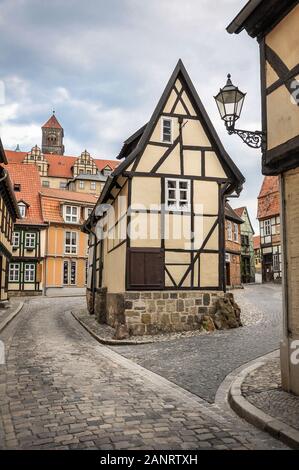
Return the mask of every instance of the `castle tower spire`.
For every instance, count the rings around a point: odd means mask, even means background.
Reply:
[[[53,114],[49,119],[42,127],[42,153],[51,154],[64,155],[64,144],[63,146],[64,131],[62,127],[58,121],[55,115],[55,111],[53,109]]]

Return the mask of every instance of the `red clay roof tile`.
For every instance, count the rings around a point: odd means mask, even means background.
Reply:
[[[15,191],[15,195],[18,202],[23,201],[28,205],[25,218],[17,220],[15,224],[24,224],[39,225],[44,223],[42,215],[40,199],[41,184],[38,169],[33,165],[28,165],[13,163],[9,163],[6,168],[12,181],[13,186],[17,184],[20,185],[20,191]]]
[[[50,177],[73,178],[72,168],[78,157],[68,156],[64,156],[52,154],[44,154],[45,159],[49,162],[48,175]],[[5,150],[6,155],[9,163],[21,163],[25,158],[28,152],[18,152],[9,150]],[[119,165],[119,162],[115,160],[97,159],[93,159],[99,171],[101,171],[108,166],[113,170]]]
[[[258,197],[258,209],[257,218],[262,219],[269,218],[280,214],[280,199],[279,184],[279,180],[278,176],[265,176],[260,193]]]

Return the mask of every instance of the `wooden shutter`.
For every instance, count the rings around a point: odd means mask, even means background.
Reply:
[[[36,273],[36,282],[42,282],[42,264],[37,264],[36,267],[37,272]]]
[[[132,248],[128,250],[128,268],[127,272],[128,280],[127,284],[128,289],[139,290],[148,290],[163,289],[164,285],[164,253],[159,249],[136,249]]]

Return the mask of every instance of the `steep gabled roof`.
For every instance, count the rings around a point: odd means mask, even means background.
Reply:
[[[26,203],[27,207],[26,213],[26,217],[19,220],[15,223],[25,225],[43,225],[44,221],[42,216],[39,192],[42,190],[38,168],[31,164],[25,172],[25,164],[10,164],[6,167],[10,176],[13,185],[20,185],[20,190],[15,193],[17,201]]]
[[[249,214],[247,207],[244,206],[239,208],[234,209],[234,210],[239,217],[245,222],[245,221],[243,217],[244,216],[244,212],[246,212],[248,221],[250,221],[249,222],[253,235],[255,232],[252,225]]]
[[[261,237],[259,236],[254,236],[253,239],[253,245],[255,250],[259,249],[261,246]]]
[[[138,154],[144,150],[157,122],[159,117],[162,112],[170,92],[174,85],[177,79],[181,79],[189,92],[192,103],[197,113],[202,125],[216,152],[220,161],[234,182],[236,190],[240,191],[245,180],[244,177],[231,159],[225,150],[213,126],[189,76],[185,68],[181,59],[180,59],[177,64],[165,89],[158,103],[150,120],[142,133],[141,137],[136,146],[133,150],[114,172],[113,175],[118,176],[134,161]]]
[[[269,218],[280,214],[280,199],[279,180],[278,176],[265,176],[260,193],[258,197],[258,209],[257,218],[262,219]]]
[[[42,127],[43,128],[51,128],[62,129],[62,127],[58,121],[54,113],[53,114],[48,120]]]
[[[226,219],[231,220],[239,224],[243,224],[244,222],[242,219],[230,205],[230,204],[226,202],[225,207],[225,217]]]

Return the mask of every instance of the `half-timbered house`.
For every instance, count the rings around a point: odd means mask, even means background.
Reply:
[[[15,295],[42,295],[43,279],[42,275],[43,267],[46,225],[44,222],[41,209],[40,197],[41,185],[38,169],[34,166],[30,168],[30,172],[25,172],[23,164],[8,164],[7,167],[13,183],[13,187],[16,197],[20,214],[20,218],[15,223],[12,240],[12,258],[9,265],[8,280],[8,289]]]
[[[8,266],[12,256],[13,227],[19,214],[19,212],[11,180],[5,165],[7,165],[7,159],[3,148],[1,138],[0,141],[0,299],[1,305],[8,300]]]
[[[241,280],[243,284],[255,282],[255,261],[253,241],[254,230],[251,222],[248,210],[245,206],[234,209],[234,210],[239,217],[243,220],[243,224],[241,226]]]
[[[94,211],[83,228],[90,233],[90,275],[88,281],[88,295],[90,312],[95,310],[100,319],[113,325],[118,322],[126,323],[131,333],[138,334],[173,329],[189,329],[198,327],[202,314],[210,308],[214,299],[225,291],[224,211],[225,199],[232,193],[241,191],[244,178],[224,149],[218,137],[183,64],[180,59],[149,122],[126,140],[119,157],[122,161],[107,181]],[[108,236],[99,240],[95,237],[100,224]],[[110,209],[103,208],[103,204],[110,204]],[[114,220],[110,215],[113,211],[115,215]]]
[[[293,346],[299,339],[299,303],[298,288],[299,276],[298,272],[299,249],[298,211],[299,189],[299,81],[299,37],[298,33],[299,15],[299,0],[250,0],[228,27],[229,33],[239,33],[244,29],[252,37],[258,40],[260,47],[261,70],[262,112],[262,129],[265,134],[265,144],[263,150],[262,168],[264,174],[273,176],[280,175],[281,207],[280,215],[282,224],[282,234],[284,254],[283,268],[284,290],[284,338],[281,349],[282,355],[282,381],[284,389],[299,394],[299,366],[298,361],[292,361]]]
[[[260,227],[260,243],[262,259],[262,281],[265,282],[282,281],[282,259],[281,236],[280,209],[280,201],[279,180],[277,176],[265,176],[258,198],[258,208],[257,217]]]

